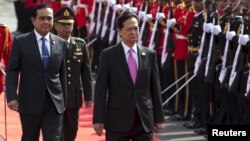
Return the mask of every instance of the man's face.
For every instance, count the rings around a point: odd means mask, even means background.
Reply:
[[[65,39],[68,39],[71,35],[73,28],[73,23],[63,23],[55,22],[54,25],[55,30],[57,31],[57,35]]]
[[[138,20],[137,22],[136,18],[131,18],[127,20],[123,23],[123,28],[118,30],[120,37],[125,44],[133,44],[137,42],[138,40],[139,31]]]
[[[202,2],[198,2],[194,1],[193,4],[194,10],[197,12],[199,12],[203,10],[204,8],[204,6]]]
[[[53,26],[53,10],[50,8],[45,8],[37,10],[37,15],[36,17],[32,17],[31,19],[35,29],[36,29],[37,32],[43,36],[47,34],[52,28]]]

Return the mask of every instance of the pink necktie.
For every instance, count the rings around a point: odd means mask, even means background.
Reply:
[[[133,49],[129,49],[128,61],[128,65],[131,77],[135,85],[137,74],[137,65],[135,60],[132,54],[133,54]]]

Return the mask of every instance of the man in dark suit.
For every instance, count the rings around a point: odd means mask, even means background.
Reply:
[[[42,130],[43,140],[50,141],[60,141],[63,113],[65,108],[66,88],[66,72],[64,57],[66,47],[66,43],[64,40],[50,32],[53,26],[53,10],[47,5],[38,5],[33,11],[32,17],[31,19],[34,26],[34,30],[26,34],[21,35],[14,38],[13,45],[8,63],[6,81],[6,90],[8,105],[9,109],[19,112],[22,128],[22,141],[38,141],[39,137],[40,129]]]
[[[121,39],[120,43],[112,47],[110,47],[102,51],[100,58],[100,66],[98,72],[94,97],[94,110],[93,119],[94,129],[99,136],[103,133],[103,129],[106,128],[106,141],[151,141],[153,136],[153,131],[158,132],[162,127],[164,120],[160,90],[159,74],[157,64],[157,57],[155,52],[137,44],[138,36],[139,32],[138,19],[136,15],[125,11],[117,20],[118,33]]]
[[[55,20],[54,27],[56,31],[58,36],[62,37],[64,39],[68,42],[68,46],[66,50],[66,54],[65,59],[66,57],[67,77],[67,105],[66,109],[64,113],[63,128],[63,135],[62,137],[64,141],[74,141],[77,135],[79,115],[79,111],[82,105],[82,91],[84,95],[85,107],[90,107],[92,102],[92,80],[90,68],[90,64],[88,56],[88,52],[86,47],[86,43],[83,39],[71,36],[73,28],[74,22],[74,14],[72,10],[68,7],[61,7],[55,15]]]

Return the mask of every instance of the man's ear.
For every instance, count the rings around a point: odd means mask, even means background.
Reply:
[[[36,20],[35,19],[34,17],[31,17],[31,21],[32,23]]]

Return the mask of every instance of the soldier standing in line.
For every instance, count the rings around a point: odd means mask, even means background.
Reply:
[[[218,12],[220,16],[218,23],[219,24],[216,24],[212,27],[211,32],[215,37],[215,43],[213,48],[215,49],[212,55],[213,60],[212,58],[211,66],[209,67],[207,76],[206,81],[209,82],[214,83],[214,88],[213,88],[215,98],[214,103],[214,118],[213,123],[218,124],[222,124],[229,123],[229,120],[227,115],[228,107],[227,109],[226,97],[225,93],[223,93],[220,86],[221,86],[219,79],[223,58],[223,52],[225,47],[226,41],[226,33],[228,29],[228,22],[230,21],[231,17],[232,8],[233,7],[229,6],[228,0],[219,0],[218,3]]]
[[[89,108],[92,103],[92,79],[91,74],[90,65],[86,43],[83,39],[71,36],[73,28],[74,20],[74,14],[69,7],[61,7],[55,15],[55,22],[54,27],[56,31],[58,36],[62,37],[64,39],[68,42],[68,47],[66,50],[66,56],[65,61],[66,59],[67,77],[67,105],[66,109],[64,113],[63,128],[63,141],[74,141],[77,135],[79,115],[79,111],[82,105],[82,94],[84,94],[85,107]]]
[[[0,24],[0,57],[1,61],[0,68],[1,69],[4,71],[6,66],[7,66],[9,55],[12,45],[12,39],[11,34],[9,28],[5,25],[1,23]],[[0,95],[3,92],[4,88],[4,84],[3,73],[0,73]]]
[[[188,54],[188,33],[190,29],[195,12],[193,11],[192,4],[192,0],[184,0],[184,2],[179,6],[180,8],[175,8],[173,16],[175,18],[167,20],[167,26],[172,28],[174,30],[175,38],[174,61],[174,70],[175,80],[177,80],[183,76],[188,72],[187,60]],[[173,120],[185,120],[190,119],[191,115],[190,108],[188,87],[185,87],[185,89],[183,89],[176,95],[175,112],[177,112],[178,113],[170,118]],[[185,79],[176,84],[176,89],[179,89],[187,80],[187,76]],[[181,5],[184,5],[184,8],[182,8],[181,9]]]
[[[242,112],[241,124],[250,124],[250,115],[249,111],[250,99],[250,95],[248,90],[247,89],[250,85],[250,81],[249,75],[250,71],[250,40],[249,42],[250,36],[249,37],[250,33],[250,3],[245,0],[245,6],[247,10],[248,8],[244,22],[244,27],[245,27],[244,31],[244,35],[240,35],[239,38],[239,42],[247,52],[247,56],[245,56],[244,61],[243,60],[244,66],[243,73],[241,79],[240,90],[240,94],[242,97],[243,95],[241,108]]]
[[[75,21],[76,27],[74,31],[75,32],[74,35],[78,37],[82,38],[87,41],[88,37],[88,27],[90,20],[90,15],[92,11],[94,1],[92,0],[72,0],[73,5],[76,7],[75,16]]]
[[[163,72],[163,78],[165,82],[164,87],[163,85],[162,90],[164,90],[169,86],[174,83],[175,79],[173,73],[174,75],[173,62],[173,55],[175,43],[174,38],[173,31],[170,27],[168,33],[165,32],[167,28],[167,27],[165,27],[165,31],[163,31],[163,37],[160,39],[163,40],[162,48],[160,52],[163,53],[159,56],[162,57],[159,59],[161,63],[161,68]],[[173,18],[173,12],[175,8],[175,2],[172,0],[167,0],[162,9],[162,11],[166,17],[165,20]],[[173,115],[174,113],[174,99],[171,99],[164,107],[164,114],[167,115]],[[163,101],[167,100],[175,91],[175,87],[172,87],[167,91],[163,93]],[[165,38],[169,38],[166,41],[164,40],[165,36],[169,36]],[[164,41],[166,45],[167,46],[164,46]],[[162,51],[164,51],[164,47],[165,48],[165,52]],[[166,21],[164,24],[166,25]]]
[[[188,36],[188,64],[189,72],[191,73],[190,76],[192,76],[194,72],[195,67],[195,63],[198,56],[198,53],[203,32],[203,25],[205,21],[205,18],[206,14],[204,4],[202,0],[194,0],[194,9],[196,13],[193,20]],[[199,128],[201,125],[201,108],[200,101],[201,89],[200,91],[201,86],[199,82],[201,82],[201,78],[200,76],[196,76],[189,84],[189,89],[192,111],[192,117],[191,122],[188,122],[183,125],[184,126],[191,129]]]
[[[227,115],[230,121],[230,124],[239,124],[240,120],[239,100],[239,94],[229,91],[230,86],[229,86],[231,71],[233,67],[233,62],[236,52],[238,45],[238,36],[241,32],[241,26],[243,23],[243,19],[241,15],[240,17],[241,8],[241,4],[242,0],[231,0],[232,8],[233,6],[232,13],[233,17],[230,21],[229,31],[226,34],[226,38],[229,43],[228,49],[225,47],[224,51],[225,50],[227,49],[226,54],[224,54],[223,59],[225,65],[226,71],[224,78],[222,77],[221,76],[222,79],[221,84],[223,92],[225,92],[226,96],[226,100],[228,108],[228,112]]]

